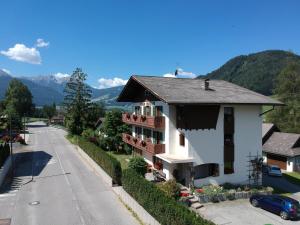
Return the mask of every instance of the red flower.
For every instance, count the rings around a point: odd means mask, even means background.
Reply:
[[[203,193],[204,192],[203,189],[196,189],[196,192],[199,193]]]

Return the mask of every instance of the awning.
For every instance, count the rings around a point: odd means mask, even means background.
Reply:
[[[187,163],[194,162],[194,158],[192,157],[184,157],[176,155],[172,155],[164,153],[162,154],[156,154],[155,156],[171,164],[180,163]]]

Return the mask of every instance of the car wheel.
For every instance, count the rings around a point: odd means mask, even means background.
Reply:
[[[254,207],[258,207],[259,204],[257,200],[255,199],[254,198],[251,202],[251,203]]]
[[[280,217],[284,220],[287,220],[288,219],[288,215],[285,211],[281,211],[280,213]]]

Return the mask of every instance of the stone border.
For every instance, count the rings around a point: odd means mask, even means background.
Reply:
[[[227,201],[233,201],[239,199],[247,199],[251,197],[252,195],[256,194],[267,195],[272,194],[272,192],[266,191],[259,191],[255,192],[247,191],[249,192],[243,191],[239,192],[231,193],[230,194],[226,193],[221,193],[213,195],[204,194],[196,196],[195,196],[201,204],[202,203],[216,202]]]
[[[0,170],[0,187],[1,187],[3,183],[5,180],[5,179],[11,168],[12,162],[12,156],[10,156],[12,155],[8,156]]]
[[[116,187],[112,187],[113,192],[120,198],[122,202],[132,209],[132,211],[136,213],[141,221],[146,225],[160,225],[160,223],[156,220],[132,197],[124,190],[122,186],[118,186]],[[79,146],[75,145],[74,146],[81,157],[93,168],[96,173],[100,175],[109,186],[113,186],[113,182],[111,177],[85,152]]]

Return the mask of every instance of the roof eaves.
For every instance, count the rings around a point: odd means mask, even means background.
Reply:
[[[137,75],[133,75],[130,77],[141,85],[146,89],[149,91],[155,96],[162,101],[166,103],[167,103],[169,102],[161,97],[161,96],[151,89],[149,87],[139,80]]]

